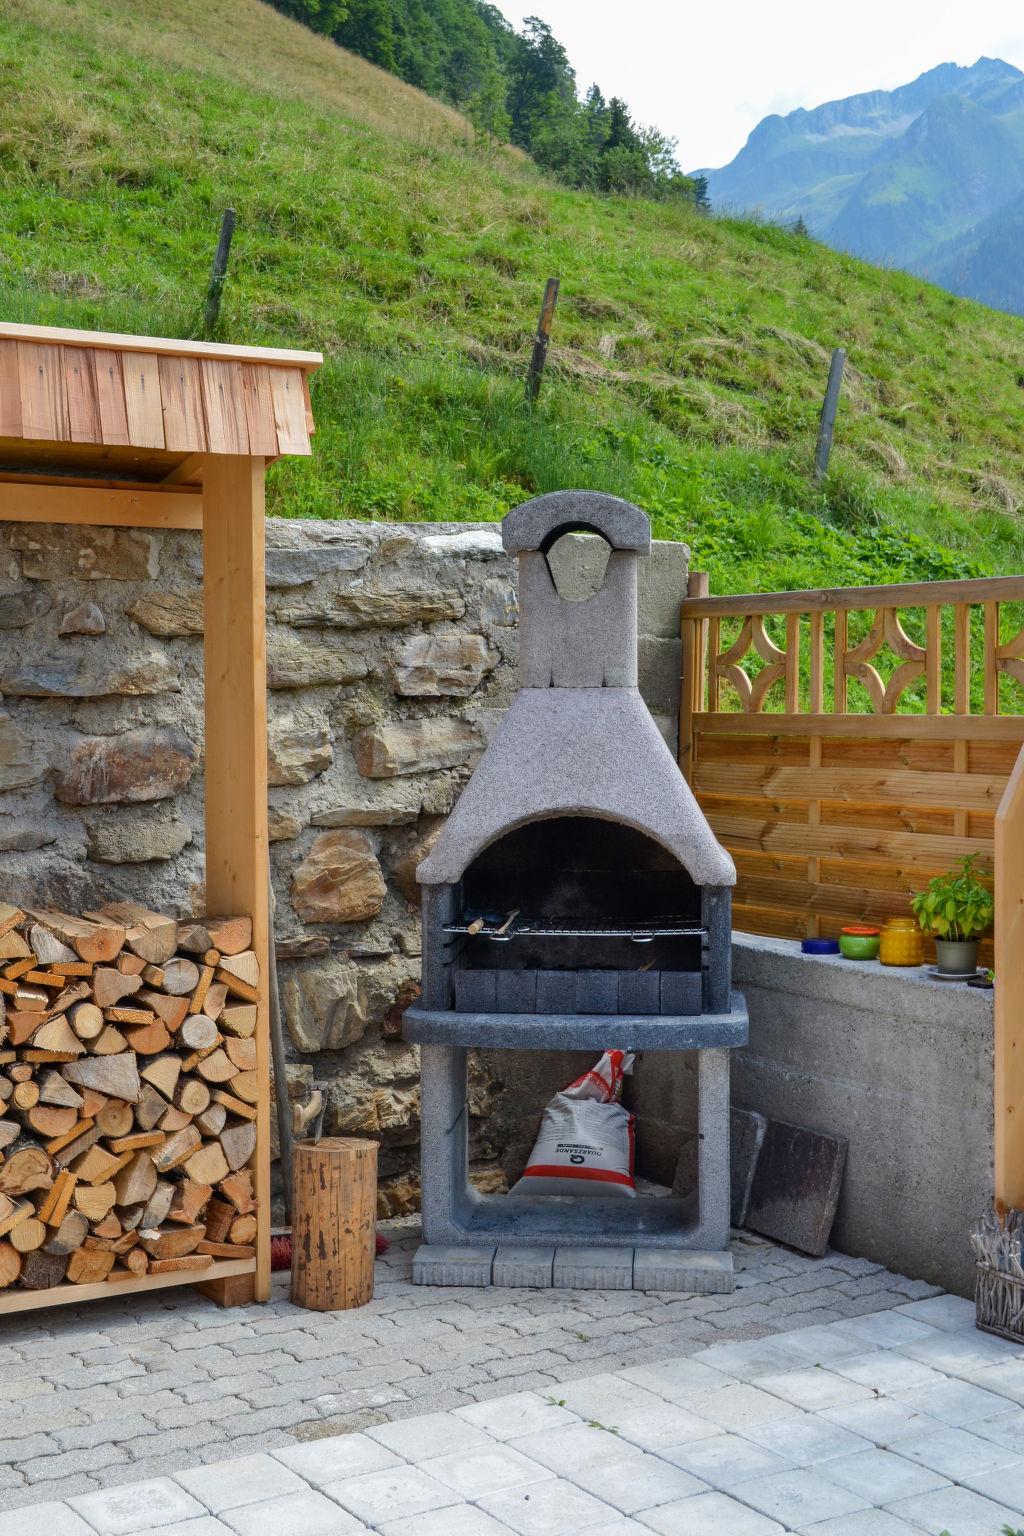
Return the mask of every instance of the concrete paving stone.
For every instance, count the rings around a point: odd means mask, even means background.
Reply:
[[[601,1461],[620,1460],[625,1456],[642,1454],[639,1449],[605,1429],[584,1424],[571,1424],[548,1431],[532,1434],[507,1442],[526,1457],[548,1467],[557,1474],[568,1476],[578,1469]]]
[[[898,1442],[898,1453],[955,1481],[1012,1464],[1017,1458],[1013,1452],[979,1436],[964,1428],[949,1428],[938,1432],[925,1431],[902,1439]]]
[[[238,1536],[356,1536],[367,1529],[357,1519],[339,1508],[336,1502],[313,1489],[254,1504],[245,1505],[224,1512],[223,1519],[226,1526]]]
[[[496,1245],[464,1246],[431,1245],[424,1243],[417,1250],[413,1264],[413,1276],[415,1283],[427,1286],[490,1286]]]
[[[784,1529],[778,1522],[719,1492],[710,1492],[644,1512],[639,1518],[643,1526],[667,1536],[778,1536]]]
[[[754,1477],[795,1469],[794,1464],[783,1457],[736,1435],[725,1434],[686,1443],[681,1446],[659,1450],[660,1457],[717,1489],[727,1491],[739,1483]]]
[[[979,1421],[971,1425],[971,1432],[1011,1451],[1016,1455],[1024,1456],[1024,1410],[1015,1409],[1006,1414],[990,1419]]]
[[[35,1433],[16,1438],[6,1438],[0,1441],[0,1464],[7,1464],[24,1461],[34,1457],[45,1456],[56,1453],[63,1448],[57,1438],[41,1433]]]
[[[274,1452],[274,1458],[315,1487],[347,1477],[385,1469],[400,1464],[400,1457],[363,1433],[325,1437],[307,1444],[288,1447]]]
[[[963,1378],[973,1384],[1019,1404],[1024,1404],[1024,1359],[1019,1358],[987,1366],[975,1371],[964,1374]]]
[[[739,1431],[779,1419],[797,1417],[800,1413],[800,1409],[777,1396],[750,1385],[742,1384],[700,1393],[690,1399],[689,1406],[693,1413],[728,1431]]]
[[[730,1344],[716,1344],[695,1353],[690,1363],[711,1368],[726,1375],[745,1382],[753,1381],[764,1375],[774,1374],[792,1368],[793,1354],[780,1347],[773,1338]],[[789,1335],[781,1335],[784,1340]]]
[[[759,1378],[758,1385],[761,1389],[809,1411],[813,1411],[859,1401],[873,1400],[874,1394],[871,1389],[834,1373],[823,1367],[810,1367]]]
[[[750,1426],[743,1430],[743,1438],[801,1467],[811,1466],[833,1457],[852,1455],[872,1448],[870,1441],[830,1421],[824,1416],[808,1414],[796,1419],[788,1419],[769,1424]]]
[[[778,1473],[739,1484],[733,1491],[733,1497],[793,1530],[869,1507],[872,1502],[823,1477],[818,1469],[801,1468],[795,1471]]]
[[[657,1410],[665,1407],[665,1401],[633,1382],[624,1379],[616,1372],[605,1372],[600,1374],[578,1378],[564,1384],[559,1391],[558,1400],[570,1411],[588,1420],[595,1419],[604,1422],[608,1415],[630,1408],[646,1408]]]
[[[896,1443],[902,1438],[928,1430],[939,1433],[944,1427],[941,1422],[917,1411],[892,1398],[880,1397],[872,1401],[822,1410],[819,1417],[876,1443],[885,1446]]]
[[[241,1413],[227,1417],[214,1426],[206,1426],[206,1432],[221,1432],[229,1438],[240,1435],[250,1435],[264,1430],[287,1429],[316,1417],[316,1412],[307,1401],[282,1403],[274,1407],[250,1408]],[[167,1433],[184,1433],[184,1431],[175,1431]]]
[[[1014,1510],[1019,1515],[1024,1513],[1024,1460],[1019,1460],[995,1470],[968,1475],[960,1479],[964,1486]]]
[[[900,1305],[895,1309],[899,1314],[913,1318],[940,1329],[953,1332],[975,1327],[976,1313],[974,1302],[957,1296],[939,1295],[925,1300],[918,1300]]]
[[[101,1536],[133,1536],[137,1533],[151,1531],[161,1526],[203,1515],[207,1512],[202,1503],[167,1477],[132,1483],[116,1489],[106,1489],[69,1499],[67,1503]]]
[[[863,1352],[866,1344],[845,1331],[847,1318],[831,1319],[823,1322],[817,1321],[770,1336],[766,1341],[775,1350],[795,1359],[814,1365],[830,1365],[833,1361]]]
[[[199,1423],[211,1423],[244,1410],[246,1405],[241,1398],[229,1396],[222,1400],[198,1404],[184,1404],[177,1400],[165,1407],[158,1408],[154,1415],[156,1426],[160,1429],[176,1429]]]
[[[644,1449],[656,1450],[715,1435],[720,1431],[718,1423],[677,1405],[662,1403],[661,1407],[634,1407],[627,1404],[622,1411],[611,1416],[614,1421],[608,1425],[620,1438]]]
[[[829,1371],[870,1388],[875,1392],[894,1393],[925,1385],[929,1383],[936,1385],[945,1379],[940,1372],[892,1349],[872,1349],[861,1355],[849,1356],[829,1363]]]
[[[302,1492],[307,1486],[303,1480],[269,1454],[257,1454],[181,1471],[177,1475],[178,1482],[215,1514],[247,1504],[275,1498],[294,1492]]]
[[[159,1528],[158,1536],[232,1536],[230,1528],[219,1519],[211,1515],[206,1515],[180,1522],[176,1522]]]
[[[556,1248],[552,1274],[552,1286],[556,1289],[574,1289],[616,1291],[633,1291],[633,1249],[594,1245]]]
[[[463,1450],[484,1449],[493,1444],[489,1435],[449,1413],[432,1413],[405,1420],[377,1425],[367,1430],[368,1436],[407,1462],[417,1463],[450,1453],[454,1444]]]
[[[877,1448],[852,1455],[829,1459],[818,1464],[816,1468],[820,1475],[862,1496],[870,1503],[886,1505],[900,1498],[926,1493],[948,1485],[949,1480],[940,1474],[893,1452]]]
[[[100,1485],[97,1479],[82,1473],[70,1478],[57,1478],[31,1485],[0,1491],[0,1511],[18,1509],[25,1506],[62,1500],[77,1495],[97,1490]]]
[[[522,1392],[493,1398],[454,1410],[454,1417],[499,1441],[510,1440],[534,1433],[550,1430],[564,1424],[578,1422],[577,1417],[569,1409],[549,1400],[535,1392]]]
[[[804,1527],[799,1536],[919,1536],[922,1527],[913,1525],[884,1509],[869,1509]]]
[[[546,1481],[554,1475],[550,1469],[526,1457],[508,1445],[496,1444],[487,1449],[455,1453],[418,1464],[421,1470],[439,1481],[467,1500],[474,1500],[484,1494],[524,1484]]]
[[[95,1529],[65,1503],[57,1501],[34,1504],[27,1509],[5,1513],[3,1524],[4,1536],[95,1536]]]
[[[377,1526],[385,1522],[442,1508],[463,1502],[450,1488],[425,1473],[417,1466],[403,1465],[324,1485],[323,1492],[365,1523]]]
[[[1024,1348],[997,1337],[977,1331],[964,1330],[945,1332],[934,1330],[931,1338],[897,1346],[901,1352],[950,1375],[960,1376],[975,1372],[985,1366],[1024,1356]]]
[[[945,1532],[952,1532],[954,1536],[992,1536],[1007,1527],[1014,1529],[1017,1522],[1014,1511],[965,1487],[948,1487],[936,1492],[896,1501],[889,1507],[892,1513],[934,1536],[941,1536]]]
[[[472,1505],[462,1505],[385,1523],[378,1528],[381,1536],[509,1536],[509,1528],[484,1511]]]
[[[628,1368],[622,1373],[623,1378],[668,1401],[684,1404],[695,1392],[735,1384],[735,1378],[722,1371],[714,1369],[690,1357]]]
[[[633,1254],[633,1288],[639,1291],[670,1292],[686,1292],[692,1294],[732,1293],[734,1285],[734,1269],[732,1255],[728,1253],[699,1252],[685,1249],[652,1249],[636,1248]]]
[[[951,1427],[958,1427],[1005,1414],[1007,1399],[973,1384],[954,1377],[940,1380],[894,1393],[896,1400],[927,1414]]]
[[[492,1284],[502,1287],[538,1287],[551,1285],[555,1250],[554,1246],[548,1248],[532,1247],[525,1245],[498,1245],[494,1255],[492,1271]]]
[[[615,1520],[617,1512],[570,1482],[552,1478],[549,1482],[503,1490],[484,1496],[479,1502],[480,1507],[520,1536],[565,1536],[595,1525],[602,1520],[610,1523]]]
[[[568,1480],[626,1515],[635,1515],[640,1511],[708,1491],[708,1483],[656,1455],[644,1455],[593,1464],[567,1473]]]

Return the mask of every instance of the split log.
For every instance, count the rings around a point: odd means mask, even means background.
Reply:
[[[44,1245],[43,1251],[51,1255],[62,1256],[71,1254],[81,1246],[88,1232],[89,1223],[87,1216],[78,1210],[68,1212],[63,1218],[56,1232]]]
[[[31,953],[30,948],[21,935],[12,930],[0,935],[0,960],[15,960],[27,958]]]
[[[147,1255],[141,1247],[135,1246],[125,1254],[123,1262],[131,1275],[138,1276],[146,1273],[149,1267],[149,1260]]]
[[[159,1128],[167,1135],[171,1135],[191,1124],[192,1117],[174,1105],[169,1105],[159,1122]]]
[[[119,1155],[125,1152],[132,1152],[160,1145],[165,1140],[165,1132],[158,1130],[134,1133],[111,1140],[109,1144],[111,1151]]]
[[[258,984],[249,982],[242,977],[226,970],[223,964],[215,972],[216,981],[225,985],[229,994],[234,997],[255,1005],[259,1000]]]
[[[132,1052],[125,1052],[119,1055],[100,1057],[90,1057],[70,1063],[64,1068],[64,1076],[74,1084],[93,1088],[111,1097],[134,1103],[138,1102],[141,1090],[136,1060]]]
[[[37,1218],[46,1225],[58,1227],[68,1209],[77,1181],[76,1176],[68,1170],[63,1170],[55,1177],[52,1187],[36,1211]]]
[[[202,1241],[205,1235],[204,1225],[196,1224],[191,1226],[176,1225],[155,1230],[140,1229],[138,1236],[140,1244],[154,1261],[179,1258],[194,1251],[198,1243]]]
[[[155,1190],[147,1203],[139,1222],[139,1230],[157,1228],[168,1217],[176,1186],[169,1180],[158,1180]]]
[[[61,1166],[66,1168],[100,1139],[99,1129],[93,1124],[76,1135],[58,1150],[54,1154],[54,1159]]]
[[[231,1037],[225,1040],[225,1048],[231,1061],[240,1072],[252,1072],[256,1070],[257,1062],[256,1041],[251,1037],[243,1039]]]
[[[117,1055],[128,1050],[128,1042],[124,1035],[113,1025],[108,1024],[97,1039],[91,1044],[91,1050],[94,1055],[103,1056]]]
[[[208,963],[203,965],[197,985],[191,996],[189,1005],[191,1014],[201,1014],[204,1010],[203,1006],[206,995],[214,976],[214,966]]]
[[[39,923],[53,933],[65,944],[70,946],[82,961],[98,964],[104,964],[114,960],[123,946],[126,934],[125,927],[103,921],[95,922],[54,911],[41,911],[32,913]]]
[[[11,1286],[18,1280],[23,1268],[23,1259],[21,1253],[15,1249],[11,1243],[4,1241],[0,1241],[0,1289]]]
[[[185,1162],[203,1146],[202,1139],[199,1133],[193,1126],[189,1125],[168,1138],[162,1145],[150,1154],[156,1170],[161,1173],[166,1172]],[[199,1182],[217,1182],[214,1180],[199,1180]]]
[[[67,962],[74,962],[76,958],[74,951],[57,938],[53,932],[40,924],[33,924],[29,930],[28,943],[35,958],[40,965],[51,965]]]
[[[14,1142],[15,1142],[21,1133],[21,1127],[14,1121],[6,1119],[0,1119],[0,1153]]]
[[[36,1049],[55,1052],[74,1060],[84,1052],[84,1046],[63,1015],[46,1022],[33,1036],[33,1044]]]
[[[228,994],[226,986],[222,983],[214,982],[207,990],[203,1006],[203,1010],[207,1016],[218,1021],[226,1005]]]
[[[72,1171],[81,1182],[93,1185],[104,1184],[116,1174],[122,1166],[120,1157],[95,1143],[76,1160]]]
[[[152,1084],[144,1083],[141,1088],[138,1102],[135,1107],[135,1121],[141,1131],[151,1131],[168,1108],[166,1101]]]
[[[106,1279],[115,1262],[115,1254],[99,1249],[80,1249],[71,1254],[66,1275],[68,1282],[78,1284],[94,1284]]]
[[[257,1203],[253,1194],[251,1173],[247,1168],[233,1173],[219,1182],[218,1194],[231,1203],[239,1214],[247,1214],[257,1209]]]
[[[218,1048],[199,1062],[195,1069],[205,1081],[218,1084],[232,1081],[236,1076],[236,1069],[223,1049]]]
[[[213,1261],[208,1256],[192,1253],[181,1257],[162,1260],[150,1260],[148,1273],[156,1275],[171,1272],[207,1269]]]
[[[219,1142],[211,1142],[203,1145],[186,1160],[184,1166],[189,1176],[197,1182],[216,1185],[227,1176],[230,1170],[225,1155]]]
[[[185,996],[171,996],[148,990],[137,994],[137,1001],[153,1011],[161,1020],[171,1033],[175,1033],[188,1013],[190,999]]]
[[[31,1201],[26,1199],[12,1200],[5,1196],[0,1196],[0,1236],[7,1234],[14,1229],[17,1225],[33,1215],[33,1206]]]
[[[187,1178],[173,1186],[174,1195],[167,1219],[191,1224],[196,1222],[206,1207],[213,1193],[211,1186],[199,1184]]]
[[[147,969],[159,969],[155,967],[150,967],[145,960],[131,953],[124,952],[118,957],[117,968],[123,975],[141,977]]]
[[[85,1132],[93,1127],[94,1123],[90,1117],[81,1117],[73,1128],[59,1137],[55,1138],[46,1144],[46,1152],[52,1156],[63,1152],[67,1147],[78,1140]]]
[[[8,1240],[13,1248],[20,1254],[31,1252],[41,1247],[46,1238],[46,1229],[43,1223],[35,1217],[28,1217],[13,1225]]]
[[[36,1190],[49,1189],[53,1183],[54,1173],[52,1159],[42,1147],[29,1145],[11,1153],[0,1171],[0,1192],[9,1196],[21,1196]]]
[[[129,902],[107,903],[99,915],[126,924],[126,942],[131,951],[150,963],[160,965],[174,954],[178,941],[178,925],[175,919]]]
[[[245,1103],[254,1106],[258,1103],[259,1095],[259,1083],[258,1074],[253,1070],[239,1073],[230,1079],[230,1090],[231,1094]]]
[[[157,1170],[149,1153],[144,1150],[133,1154],[131,1160],[116,1176],[114,1181],[117,1205],[121,1207],[139,1204],[144,1206],[154,1191],[157,1181]]]
[[[236,1217],[229,1230],[229,1241],[234,1244],[247,1245],[255,1242],[257,1231],[257,1219],[255,1215],[245,1215]]]
[[[50,1289],[60,1284],[63,1280],[67,1269],[68,1261],[67,1257],[41,1249],[25,1255],[21,1262],[20,1282],[23,1287],[34,1290]]]
[[[236,1172],[249,1163],[255,1150],[256,1142],[256,1128],[254,1123],[246,1121],[239,1124],[227,1127],[221,1132],[219,1143],[231,1172]]]
[[[191,1117],[201,1114],[209,1107],[211,1100],[211,1092],[205,1083],[195,1078],[187,1078],[179,1083],[174,1093],[174,1102],[180,1110]]]
[[[216,1024],[212,1019],[201,1013],[195,1013],[185,1019],[177,1032],[176,1040],[191,1051],[204,1050],[217,1044],[221,1037]]]
[[[214,918],[205,918],[205,925],[210,941],[206,948],[217,948],[224,956],[234,956],[248,950],[252,941],[252,918],[244,917]]]
[[[39,1079],[40,1102],[54,1106],[80,1109],[84,1102],[81,1094],[54,1069],[42,1074]]]
[[[215,1196],[208,1203],[205,1215],[205,1238],[212,1242],[222,1242],[226,1240],[232,1224],[238,1214],[232,1205]]]
[[[233,1004],[224,1008],[217,1022],[221,1029],[243,1039],[253,1034],[257,1021],[257,1007],[252,1004]]]
[[[210,935],[206,927],[199,923],[184,923],[179,926],[178,948],[190,954],[201,955],[211,947],[211,940]]]
[[[39,1104],[29,1109],[26,1115],[26,1122],[36,1134],[48,1140],[65,1133],[77,1124],[78,1114],[74,1108],[61,1108]],[[29,1085],[18,1085],[23,1088]]]
[[[12,1093],[13,1104],[19,1109],[24,1111],[32,1109],[39,1101],[39,1086],[33,1079],[16,1083]]]
[[[150,1083],[168,1100],[172,1099],[181,1071],[181,1059],[176,1055],[161,1055],[146,1064],[140,1071],[140,1076],[145,1082]]]
[[[71,1009],[69,1016],[71,1027],[80,1040],[95,1040],[103,1031],[105,1023],[101,1009],[92,1003],[84,1002]]]
[[[113,1184],[109,1183],[87,1185],[79,1183],[74,1190],[73,1202],[77,1210],[87,1217],[90,1223],[100,1223],[111,1211],[115,1203],[115,1192]]]
[[[196,1126],[204,1137],[214,1138],[219,1135],[225,1124],[227,1116],[227,1109],[222,1103],[212,1103],[207,1109],[196,1115],[195,1120]]]
[[[95,970],[92,980],[92,990],[95,1003],[99,1008],[104,1009],[115,1007],[126,997],[135,995],[142,988],[142,980],[140,975],[126,975],[117,969],[99,967]]]
[[[204,1239],[196,1248],[197,1253],[208,1255],[213,1258],[234,1259],[240,1259],[251,1258],[255,1256],[255,1247],[247,1245],[238,1245],[230,1243],[214,1243]]]

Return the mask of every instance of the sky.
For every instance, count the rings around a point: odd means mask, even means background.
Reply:
[[[684,170],[720,166],[732,159],[761,118],[873,89],[892,89],[941,62],[972,63],[980,56],[1000,57],[1024,70],[1024,8],[1015,0],[858,0],[854,6],[830,8],[820,0],[718,0],[710,5],[686,0],[553,0],[535,0],[535,5],[498,0],[499,9],[518,28],[527,14],[540,15],[566,47],[582,89],[597,80],[605,94],[625,97],[638,121],[655,125],[678,141],[677,157]]]

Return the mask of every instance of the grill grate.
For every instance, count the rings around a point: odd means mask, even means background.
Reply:
[[[522,918],[518,916],[506,922],[486,923],[482,928],[472,929],[477,919],[464,917],[455,923],[445,925],[443,931],[450,935],[473,935],[499,942],[528,937],[551,937],[573,939],[595,939],[623,938],[638,943],[652,942],[655,938],[674,937],[705,937],[708,929],[677,917],[666,917],[635,924],[609,923],[575,923],[568,919]]]

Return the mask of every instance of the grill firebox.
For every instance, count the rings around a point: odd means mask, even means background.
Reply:
[[[704,818],[637,689],[637,562],[650,548],[649,522],[641,510],[611,496],[566,491],[527,502],[504,518],[503,543],[519,557],[521,687],[430,854],[417,871],[423,898],[423,992],[405,1016],[405,1037],[421,1044],[423,1224],[428,1244],[603,1244],[722,1249],[729,1239],[728,1050],[747,1042],[746,1006],[731,990],[731,896],[735,867]],[[467,1181],[466,1052],[470,1048],[698,1050],[699,1210],[670,1199],[610,1200],[479,1195]],[[611,547],[602,586],[595,596],[576,602],[560,597],[546,555],[567,532],[597,533]]]

